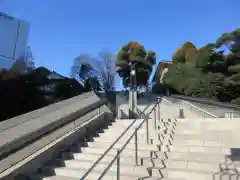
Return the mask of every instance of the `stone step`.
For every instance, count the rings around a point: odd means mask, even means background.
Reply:
[[[201,134],[208,133],[210,135],[224,135],[228,136],[231,135],[231,136],[238,133],[238,131],[224,130],[226,129],[218,130],[214,130],[210,128],[202,127],[204,128],[198,127],[191,127],[193,126],[186,127],[178,125],[177,126],[177,132],[182,132],[191,134],[194,133],[203,133]]]
[[[192,153],[170,152],[168,153],[156,151],[152,151],[152,153],[149,151],[139,151],[138,154],[138,162],[140,163],[142,158],[143,159],[143,163],[149,166],[153,163],[158,163],[162,160],[166,160],[167,158],[172,161],[178,161],[202,163],[213,163],[218,164],[228,162],[226,163],[233,162],[229,159],[234,159],[238,158],[239,160],[239,157],[228,157],[224,155],[220,155],[209,153]],[[71,158],[73,158],[79,160],[92,160],[95,162],[102,154],[98,152],[92,153],[73,153],[69,152],[68,154],[66,151],[65,155],[66,159]],[[135,162],[135,151],[123,151],[120,156],[123,162],[127,164],[134,164]],[[109,151],[109,153],[101,160],[104,162],[110,162],[110,161],[116,154],[116,149]],[[150,164],[148,163],[150,160]]]
[[[70,167],[58,167],[56,168],[51,166],[45,167],[43,171],[47,173],[52,172],[56,175],[59,176],[64,176],[81,179],[82,176],[86,173],[88,169],[87,164],[85,164],[86,166],[82,165],[74,168]],[[143,177],[150,177],[149,172],[146,168],[137,166],[120,166],[120,179],[124,179],[123,180],[127,179],[132,180],[133,178],[137,179]],[[86,179],[96,180],[101,174],[105,169],[108,166],[104,164],[98,164],[87,177]],[[106,174],[104,178],[104,179],[108,180],[108,179],[112,178],[112,180],[116,180],[117,170],[117,169],[116,165],[113,165]],[[152,172],[154,173],[152,176],[157,178],[162,176],[161,175],[157,170]],[[153,175],[156,173],[157,176]],[[82,164],[84,163],[78,163],[80,164],[78,165]]]
[[[120,120],[116,120],[115,123],[112,124],[112,127],[120,127],[125,128],[127,127],[134,122],[133,126],[135,127],[139,126],[142,122],[143,121],[145,120],[141,119],[137,119],[136,121],[131,119],[118,119]]]
[[[171,145],[160,145],[159,147],[161,151],[166,152],[174,151],[175,152],[191,152],[208,153],[213,153],[225,155],[229,155],[233,152],[231,152],[231,148],[221,147],[214,147],[198,146],[189,146]]]
[[[36,175],[30,179],[33,180],[79,180],[79,178],[75,178],[63,176],[55,176],[43,177],[40,175]],[[159,177],[153,177],[149,176],[151,177],[144,177],[141,179],[138,180],[160,180]],[[120,180],[136,180],[137,178],[132,177],[120,176]],[[117,180],[116,177],[108,176],[106,176],[102,179],[105,180]],[[182,179],[177,179],[161,178],[161,180],[184,180]],[[85,178],[88,180],[97,180],[95,179]]]
[[[217,140],[213,141],[207,140],[176,140],[175,138],[173,142],[172,140],[173,145],[192,146],[198,146],[211,147],[215,147],[236,148],[240,147],[240,140],[234,140],[236,141],[231,140],[225,141],[221,141]]]
[[[61,167],[57,168],[51,167],[46,167],[44,170],[44,172],[48,173],[48,171],[50,171],[56,175],[53,175],[48,177],[44,177],[43,180],[59,180],[55,177],[59,177],[63,178],[60,180],[70,180],[81,179],[82,176],[86,173],[88,169],[83,168],[85,169],[77,168],[78,169],[71,168],[67,168]],[[94,170],[84,179],[89,180],[97,180],[102,173],[103,172],[102,170],[98,171],[99,170]],[[116,176],[116,172],[112,172],[110,171],[104,176],[103,180],[117,180]],[[127,180],[133,180],[134,178],[132,175],[130,178],[128,174],[128,176],[120,175],[120,179]],[[135,179],[137,178],[136,176]]]
[[[45,177],[44,175],[40,174],[35,174],[37,175],[33,175],[29,178],[32,180],[79,180],[79,178],[75,178],[64,176],[56,176],[58,175],[49,176]]]
[[[88,147],[93,148],[91,147],[96,148],[102,148],[107,147],[107,148],[111,146],[112,142],[97,141],[95,142],[88,142]],[[139,150],[158,150],[158,146],[154,144],[151,144],[147,145],[144,140],[144,142],[138,143],[137,145]],[[133,141],[131,143],[127,144],[125,148],[128,149],[135,149],[135,141],[133,138]],[[123,146],[126,142],[127,141],[119,141],[121,142],[117,142],[114,146],[114,148],[122,148]]]
[[[110,138],[115,139],[113,138],[118,138],[119,136],[123,131],[121,131],[113,129],[114,130],[107,130],[107,131],[102,133],[98,133],[99,135],[99,137],[104,138],[104,137],[109,139]],[[146,129],[144,128],[145,129],[141,129],[137,131],[137,134],[142,135],[140,136],[146,135]],[[157,135],[159,132],[154,129],[150,128],[149,129],[149,134]],[[125,134],[127,134],[129,136],[135,132],[135,129],[132,128],[128,130],[128,132],[127,130]]]
[[[204,134],[186,134],[179,132],[181,133],[177,133],[177,131],[174,137],[174,140],[209,140],[214,141],[219,140],[218,135],[214,135],[210,136],[207,134],[208,135]]]
[[[96,162],[96,160],[100,158],[101,156],[101,154],[85,153],[81,153],[83,154],[73,154],[74,157],[73,158],[74,160],[85,161],[91,161],[92,163],[92,164]],[[123,156],[122,154],[121,158],[121,162],[124,164],[132,165],[135,164],[135,156]],[[113,161],[113,159],[115,155],[111,154],[113,155],[108,155],[104,156],[102,160],[101,159],[101,163],[109,163],[112,159]],[[67,157],[62,159],[70,160],[68,159],[69,155],[67,155]],[[140,156],[138,159],[139,163],[140,161]],[[70,161],[72,159],[71,157]]]
[[[225,141],[225,142],[230,140],[231,141],[238,141],[237,136],[238,138],[237,134],[231,134],[233,135],[226,134],[222,134],[210,132],[195,132],[197,131],[190,133],[185,133],[182,131],[179,132],[175,131],[175,135],[174,139],[178,139],[195,140],[201,140],[220,141]]]
[[[149,175],[149,173],[147,169],[149,167],[141,166],[137,166],[134,164],[128,164],[122,163],[121,158],[120,160],[120,164],[121,172],[124,174],[134,175],[142,176]],[[92,168],[93,162],[91,161],[73,160],[58,160],[57,165],[61,165],[67,168],[76,169],[80,168],[81,169],[89,169],[91,166]],[[104,163],[102,162],[101,162],[95,166],[94,170],[103,171],[108,166],[109,162]],[[110,171],[116,172],[117,170],[116,161],[110,169]],[[155,172],[155,170],[152,175],[155,176],[159,176],[159,172]],[[158,168],[163,168],[163,165],[159,163]]]
[[[148,160],[148,164],[145,163],[143,166],[141,165],[136,166],[135,164],[127,164],[122,160],[124,159],[120,159],[120,165],[121,173],[125,175],[136,176],[140,177],[141,176],[145,176],[143,175],[147,174],[151,176],[157,177],[161,176],[160,170],[166,168],[166,166],[169,168],[179,168],[189,170],[195,170],[199,171],[199,170],[207,172],[214,172],[219,170],[219,168],[216,163],[216,167],[212,165],[211,167],[207,163],[208,167],[209,168],[198,168],[195,163],[190,165],[195,165],[195,168],[189,167],[187,167],[186,163],[179,162],[165,163],[161,161],[157,160],[153,162],[153,161]],[[86,169],[86,171],[91,167],[93,163],[92,161],[74,160],[58,160],[57,166],[58,165],[59,167],[59,165],[63,166],[68,169]],[[94,169],[94,170],[99,171],[103,170],[108,166],[109,162],[107,162],[101,161]],[[115,163],[110,169],[110,171],[115,172],[117,171],[117,167]],[[186,167],[183,166],[185,165]],[[226,166],[221,166],[224,167]]]
[[[106,149],[100,148],[87,147],[83,147],[82,149],[81,147],[82,153],[87,153],[102,154],[106,151]],[[138,152],[139,156],[148,157],[149,157],[150,153],[150,150],[139,149]],[[133,149],[124,149],[121,154],[131,155],[135,155],[135,150]],[[117,150],[118,149],[115,148],[111,149],[108,153],[108,154],[115,155],[117,151]],[[152,150],[152,152],[154,152],[157,150]]]
[[[214,163],[204,162],[188,161],[184,161],[170,160],[170,159],[164,162],[167,168],[179,169],[187,171],[192,171],[208,173],[216,173],[224,170],[225,171],[233,172],[236,170],[236,166],[232,163]]]
[[[149,144],[163,144],[164,142],[169,144],[169,139],[172,143],[172,136],[167,134],[159,135],[155,134],[149,134],[148,139],[149,137]],[[111,144],[116,141],[117,138],[105,137],[93,137],[93,144],[94,142],[99,143],[111,143]],[[147,144],[147,136],[144,134],[137,134],[137,139],[139,144]],[[129,140],[129,138],[134,134],[132,133],[128,134],[130,135],[126,134],[126,136],[118,140],[117,144],[123,144]],[[135,137],[133,136],[130,141],[130,143],[135,143]],[[92,143],[91,141],[90,143]]]
[[[153,154],[152,155],[153,158],[150,158],[150,154],[149,153],[149,157],[144,157],[138,156],[138,160],[137,164],[140,165],[142,165],[146,167],[152,167],[153,165],[153,163],[160,163],[162,159],[163,160],[166,160],[167,156],[163,153],[158,152]],[[74,154],[72,158],[71,155],[68,155],[64,158],[61,159],[69,160],[74,159],[80,161],[90,161],[93,163],[95,163],[97,159],[101,158],[101,154],[85,153],[81,153],[83,154]],[[127,155],[121,154],[120,157],[121,164],[128,165],[136,165],[135,156],[136,155]],[[104,164],[109,163],[112,161],[115,155],[113,154],[111,155],[107,154],[107,155],[103,157],[103,159],[99,162]]]
[[[219,163],[231,162],[230,157],[227,156],[222,154],[223,155],[212,153],[207,153],[189,152],[171,152],[167,154],[169,160],[174,161],[178,161],[195,162],[217,163],[221,164]]]
[[[221,172],[211,173],[207,172],[186,170],[187,169],[180,169],[168,168],[164,170],[163,169],[163,173],[165,177],[172,178],[182,178],[185,180],[194,180],[192,179],[201,180],[239,180],[239,176],[237,173],[231,172]]]
[[[161,127],[160,125],[160,129],[155,129],[154,127],[150,127],[149,125],[149,133],[157,134],[161,133],[165,133],[173,131],[175,132],[175,131],[174,127]],[[110,135],[108,134],[113,134],[113,135],[117,133],[115,132],[119,132],[119,134],[124,131],[120,129],[121,130],[117,129],[108,129],[102,133],[99,133],[99,135],[107,137],[106,136]],[[146,127],[143,127],[139,129],[138,132],[140,134],[146,134]],[[126,132],[128,133],[132,132],[132,134],[135,130],[135,128],[131,127],[133,128],[131,128]]]

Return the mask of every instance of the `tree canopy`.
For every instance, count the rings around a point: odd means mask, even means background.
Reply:
[[[146,86],[148,82],[149,77],[152,70],[153,65],[156,63],[156,53],[153,51],[147,51],[144,46],[135,41],[131,41],[126,44],[122,46],[122,47],[117,54],[116,63],[116,70],[121,78],[123,79],[123,83],[124,87],[128,87],[130,82],[130,68],[129,64],[130,62],[134,62],[136,63],[135,68],[136,66],[136,74],[137,86]]]
[[[222,101],[231,101],[238,104],[240,96],[240,29],[238,29],[228,33],[224,33],[213,43],[209,43],[197,49],[195,45],[188,41],[179,48],[175,52],[172,57],[172,64],[168,66],[168,71],[164,77],[163,81],[165,86],[166,86],[181,94],[200,97],[216,97]]]
[[[88,54],[82,54],[76,58],[75,59],[73,65],[72,64],[71,76],[78,79],[83,82],[84,86],[88,89],[92,89],[97,91],[99,90],[103,90],[106,92],[113,90],[115,87],[115,67],[114,60],[115,62],[114,56],[113,54],[107,51],[104,51],[100,52],[97,58],[93,57]]]

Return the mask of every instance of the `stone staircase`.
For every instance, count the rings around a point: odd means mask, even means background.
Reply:
[[[122,147],[122,146],[135,130],[135,129],[144,119],[132,120],[122,120],[122,119],[115,122],[97,136],[93,137],[92,141],[86,142],[80,142],[70,148],[68,152],[64,152],[59,158],[52,161],[47,165],[42,168],[39,172],[39,174],[30,176],[30,179],[35,180],[76,180],[81,178],[95,162],[99,158],[100,158],[107,149],[120,135],[128,127],[132,124],[129,130],[122,137],[95,167],[92,171],[85,179],[89,179],[96,180],[105,169],[116,154],[118,149]],[[143,179],[158,179],[163,178],[160,170],[162,167],[162,157],[165,156],[164,153],[159,152],[159,143],[160,135],[150,127],[149,128],[151,132],[150,139],[153,144],[147,145],[146,142],[146,127],[144,124],[138,132],[138,166],[135,165],[135,160],[134,137],[120,155],[120,179],[124,180]],[[116,174],[117,168],[115,163],[110,169],[103,179],[110,180],[116,179]],[[153,163],[155,159],[159,161],[156,167],[153,167]],[[156,155],[162,156],[158,158],[154,157]]]
[[[161,150],[166,152],[169,158],[165,161],[167,168],[162,172],[166,177],[173,178],[182,178],[186,180],[190,180],[194,179],[201,180],[235,180],[240,179],[240,175],[238,171],[238,160],[240,156],[240,141],[238,137],[240,125],[240,119],[231,120],[231,119],[224,118],[222,119],[210,119],[184,120],[180,120],[177,122],[177,126],[171,146],[163,146]]]
[[[238,158],[237,148],[240,147],[240,141],[237,136],[240,126],[240,119],[204,119],[193,117],[196,119],[178,119],[172,118],[170,110],[167,112],[172,119],[165,118],[156,120],[156,127],[153,119],[149,119],[149,140],[150,144],[146,145],[146,126],[145,122],[138,132],[138,165],[135,164],[135,139],[133,138],[120,155],[120,180],[156,180],[160,179],[165,180],[235,180],[239,179],[237,158]],[[104,153],[121,134],[129,127],[130,127],[126,132],[93,169],[85,179],[97,180],[101,174],[116,155],[118,149],[122,147],[142,121],[144,119],[131,120],[127,119],[123,120],[121,119],[114,122],[107,128],[93,137],[84,140],[80,140],[67,151],[63,152],[58,158],[53,160],[40,169],[37,174],[29,176],[31,180],[76,180],[81,178]],[[116,180],[117,167],[116,161],[103,178],[105,180]],[[172,105],[164,105],[163,109]]]

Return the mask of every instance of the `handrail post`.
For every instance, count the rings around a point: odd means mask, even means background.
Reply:
[[[136,127],[135,130],[135,164],[138,165],[138,139],[137,134],[138,136],[137,132],[138,130]]]
[[[158,119],[160,119],[160,107],[159,100],[157,101],[158,111]]]
[[[149,124],[148,120],[149,120],[147,116],[146,119],[147,117],[146,122],[146,134],[147,144],[149,144],[149,125],[148,122]]]
[[[98,111],[98,115],[99,117],[101,113],[100,108],[99,106]]]
[[[157,126],[156,119],[156,108],[154,108],[154,126],[155,130]]]
[[[120,149],[118,149],[117,152],[117,180],[120,180]]]

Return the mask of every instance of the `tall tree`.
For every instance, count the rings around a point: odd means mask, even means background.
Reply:
[[[147,85],[150,74],[152,71],[152,67],[156,62],[156,55],[154,51],[146,51],[145,47],[137,42],[133,41],[131,41],[126,44],[122,46],[117,55],[116,64],[116,69],[119,75],[123,80],[123,83],[124,87],[128,87],[130,84],[130,71],[131,67],[129,66],[130,62],[136,62],[136,74],[137,86],[145,86]]]
[[[223,46],[227,48],[230,52],[238,54],[240,57],[240,29],[237,29],[231,32],[222,34],[222,35],[216,42],[216,47],[219,48]]]
[[[197,54],[197,50],[195,46],[190,42],[188,41],[184,43],[181,47],[177,49],[175,53],[173,54],[172,59],[173,63],[191,63],[195,64]]]
[[[87,87],[92,86],[105,91],[106,92],[110,91],[115,88],[115,81],[114,83],[115,75],[115,69],[114,58],[113,54],[107,51],[103,51],[101,52],[100,52],[97,58],[95,58],[87,54],[83,54],[79,56],[75,59],[72,67],[71,74],[72,77],[80,79],[82,81],[86,81],[85,84],[88,84]]]

